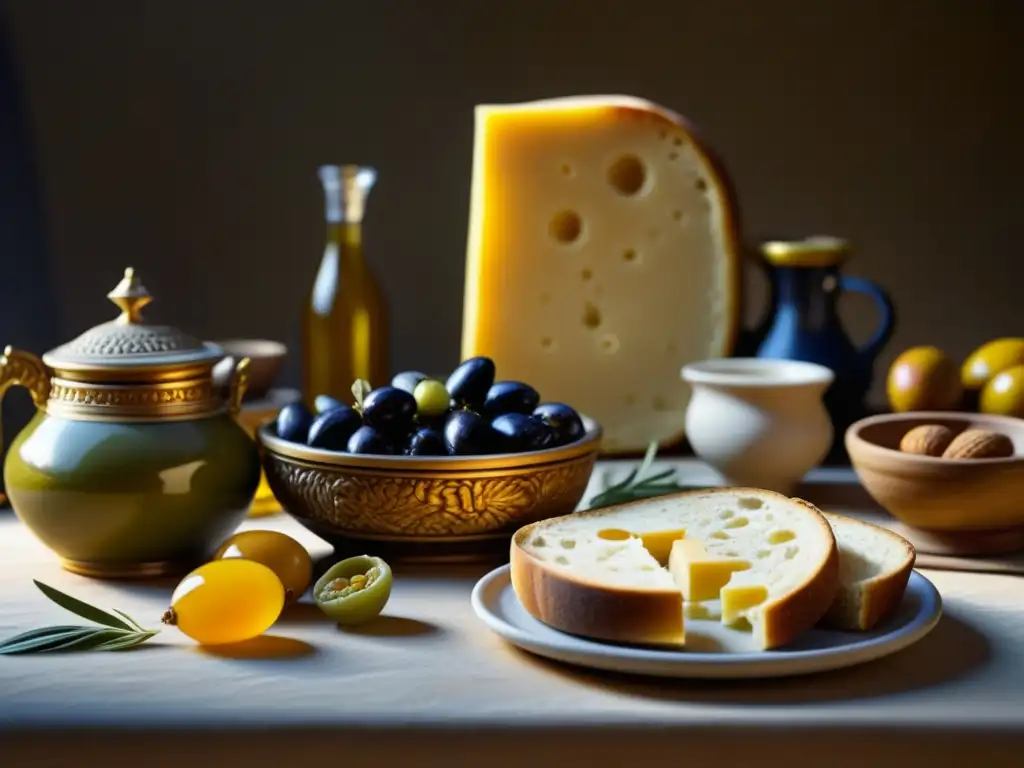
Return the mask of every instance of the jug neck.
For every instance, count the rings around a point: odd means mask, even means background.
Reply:
[[[834,319],[836,311],[836,299],[839,283],[837,266],[827,267],[777,267],[773,269],[772,289],[777,305],[791,305],[799,310],[800,315],[811,321],[826,322]]]

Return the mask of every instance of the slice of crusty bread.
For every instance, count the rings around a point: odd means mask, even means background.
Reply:
[[[867,631],[892,612],[901,601],[916,559],[915,549],[909,542],[890,530],[852,518],[831,513],[822,513],[834,531],[839,550],[840,587],[835,599],[822,621],[822,625],[844,630]]]
[[[514,535],[510,555],[512,585],[522,605],[533,617],[561,631],[607,641],[646,644],[684,644],[683,587],[666,567],[669,558],[678,577],[686,567],[688,554],[673,543],[685,537],[713,560],[737,559],[749,567],[724,576],[723,605],[734,595],[733,622],[749,622],[756,642],[765,649],[785,645],[816,624],[832,604],[838,588],[839,558],[833,532],[819,510],[806,502],[761,489],[727,488],[707,491],[691,491],[560,517],[526,526]]]

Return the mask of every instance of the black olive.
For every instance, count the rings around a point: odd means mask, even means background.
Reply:
[[[362,405],[363,423],[387,434],[396,434],[409,430],[417,410],[416,400],[409,392],[389,386],[384,386],[370,392],[365,398]]]
[[[534,411],[533,415],[546,423],[553,430],[555,438],[555,445],[565,445],[581,439],[585,433],[585,429],[581,419],[574,409],[562,403],[553,402],[539,405]]]
[[[280,410],[276,418],[276,432],[278,437],[289,442],[300,443],[305,443],[314,416],[302,402],[294,402],[286,405]]]
[[[307,443],[310,447],[321,448],[333,451],[344,451],[351,436],[361,425],[361,416],[356,410],[345,405],[341,406],[320,414],[313,422],[309,430]]]
[[[539,450],[553,446],[554,440],[554,432],[546,423],[537,418],[519,413],[506,413],[496,417],[491,423],[493,429],[498,436],[498,444],[502,451],[512,453]]]
[[[440,456],[448,453],[444,437],[441,431],[426,426],[417,430],[410,439],[406,451],[407,455],[414,456]]]
[[[392,387],[412,393],[419,382],[429,377],[425,374],[417,371],[406,371],[395,375],[390,383]]]
[[[442,432],[447,419],[451,412],[451,409],[439,414],[425,415],[421,413],[416,415],[415,423],[417,427],[427,427]]]
[[[315,397],[314,404],[314,409],[317,414],[322,414],[340,408],[345,407],[345,403],[330,395],[322,394]]]
[[[445,442],[448,453],[452,455],[477,455],[491,453],[496,444],[495,434],[489,422],[478,414],[467,410],[460,410],[450,414],[445,424],[444,433]]]
[[[364,425],[358,428],[350,437],[347,444],[347,451],[354,454],[391,455],[395,453],[394,445],[386,436],[372,427]]]
[[[540,398],[538,392],[532,387],[525,383],[513,381],[501,381],[492,385],[488,391],[483,406],[483,410],[486,415],[493,417],[506,413],[530,414],[537,407]]]
[[[475,409],[481,409],[489,389],[493,385],[495,376],[495,363],[488,357],[476,357],[467,360],[457,367],[447,379],[446,388],[456,403]]]

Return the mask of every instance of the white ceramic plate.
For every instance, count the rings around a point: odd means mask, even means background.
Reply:
[[[645,675],[688,678],[759,678],[791,676],[838,669],[874,660],[897,652],[918,641],[934,628],[941,615],[941,597],[931,582],[915,571],[911,576],[903,601],[895,613],[870,633],[851,633],[814,629],[789,646],[771,651],[750,650],[688,651],[617,645],[590,640],[559,632],[536,620],[525,611],[515,594],[510,581],[509,566],[505,565],[484,576],[474,587],[471,598],[474,611],[489,628],[507,641],[526,651],[565,663],[604,670]],[[698,621],[690,619],[686,623],[688,640],[694,636],[702,639],[701,645],[736,648],[750,642],[728,636],[742,634],[724,627],[718,621]]]

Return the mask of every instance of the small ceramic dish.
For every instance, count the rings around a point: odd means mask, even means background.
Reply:
[[[402,561],[450,562],[484,560],[507,555],[511,535],[525,524],[574,512],[585,492],[600,448],[601,428],[591,419],[582,416],[586,431],[581,439],[568,445],[534,452],[458,457],[418,457],[361,455],[323,450],[289,442],[276,436],[274,423],[262,425],[257,432],[268,482],[281,506],[301,524],[333,545],[338,555],[370,553]]]
[[[821,398],[834,379],[833,371],[825,367],[807,362],[753,358],[708,359],[682,367],[681,377],[694,389],[686,413],[686,433],[695,454],[720,473],[727,484],[762,488],[789,494],[806,473],[823,460],[833,440],[833,428]]]
[[[246,395],[247,401],[261,398],[272,388],[281,372],[287,353],[287,347],[281,342],[264,339],[226,339],[213,342],[229,356],[235,359],[247,358],[250,362],[248,369],[248,389]]]
[[[922,551],[956,554],[992,554],[1017,550],[1024,546],[1024,431],[1024,420],[1010,417],[958,412],[909,412],[868,417],[852,424],[845,433],[845,444],[853,467],[864,488],[883,509],[909,528],[907,536]],[[1007,458],[954,460],[906,453],[899,450],[900,441],[910,429],[927,424],[939,424],[957,432],[974,428],[1004,433],[1014,443],[1014,455]]]

